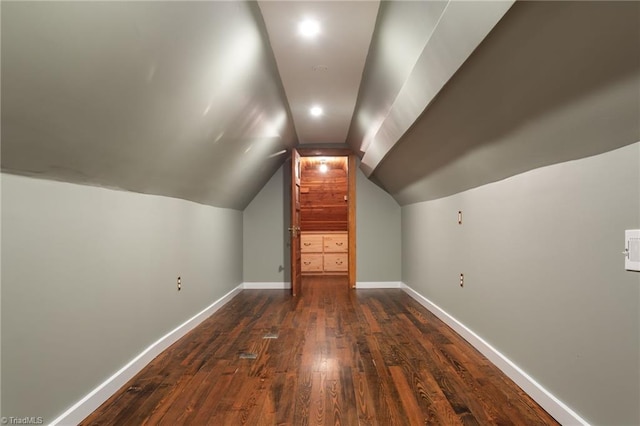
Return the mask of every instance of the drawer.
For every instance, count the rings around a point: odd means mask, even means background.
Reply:
[[[348,271],[348,256],[345,254],[324,254],[324,270],[327,272],[344,272]]]
[[[322,254],[303,254],[301,257],[301,272],[322,272],[323,268],[323,258]]]
[[[323,242],[322,235],[314,234],[301,234],[301,252],[304,253],[314,252],[321,253],[322,251],[322,246]]]
[[[348,243],[347,234],[345,233],[343,234],[333,234],[325,235],[323,239],[324,251],[327,252],[342,252],[346,253],[348,250]]]

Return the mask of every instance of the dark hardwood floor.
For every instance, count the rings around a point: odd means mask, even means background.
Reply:
[[[242,425],[296,425],[319,424],[344,425],[539,425],[558,424],[517,386],[464,340],[401,290],[348,290],[345,282],[338,278],[304,278],[302,298],[294,299],[283,290],[246,290],[159,356],[82,423],[86,425]]]

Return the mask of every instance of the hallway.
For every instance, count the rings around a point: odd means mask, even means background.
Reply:
[[[510,380],[465,341],[401,290],[348,290],[344,279],[304,277],[302,298],[293,299],[286,290],[246,290],[159,356],[81,424],[88,425],[190,424],[237,425],[366,424],[391,425],[558,424]]]

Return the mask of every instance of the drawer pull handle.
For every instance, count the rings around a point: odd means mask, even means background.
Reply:
[[[338,246],[342,246],[343,244],[343,242],[336,242],[337,247]]]
[[[336,261],[337,266],[338,265],[342,265],[343,262],[341,261]]]
[[[312,263],[309,261],[304,261],[303,263],[306,265],[310,265]]]
[[[305,246],[309,246],[312,244],[308,242],[306,242],[302,244]]]

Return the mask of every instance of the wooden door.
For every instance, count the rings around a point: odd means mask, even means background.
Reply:
[[[300,180],[301,174],[300,159],[300,155],[297,150],[293,149],[291,159],[291,223],[289,228],[291,245],[291,291],[293,296],[300,296],[301,288],[301,254],[300,231],[300,213],[301,209],[300,198]]]
[[[348,236],[348,285],[352,288],[356,288],[356,193],[356,165],[357,167],[356,157],[349,149],[343,149],[302,148],[296,153],[305,157],[347,157],[348,200],[348,218],[347,222]],[[300,165],[297,170],[300,171]]]
[[[356,156],[350,153],[348,156],[348,266],[348,285],[355,290],[356,287],[356,203]]]

